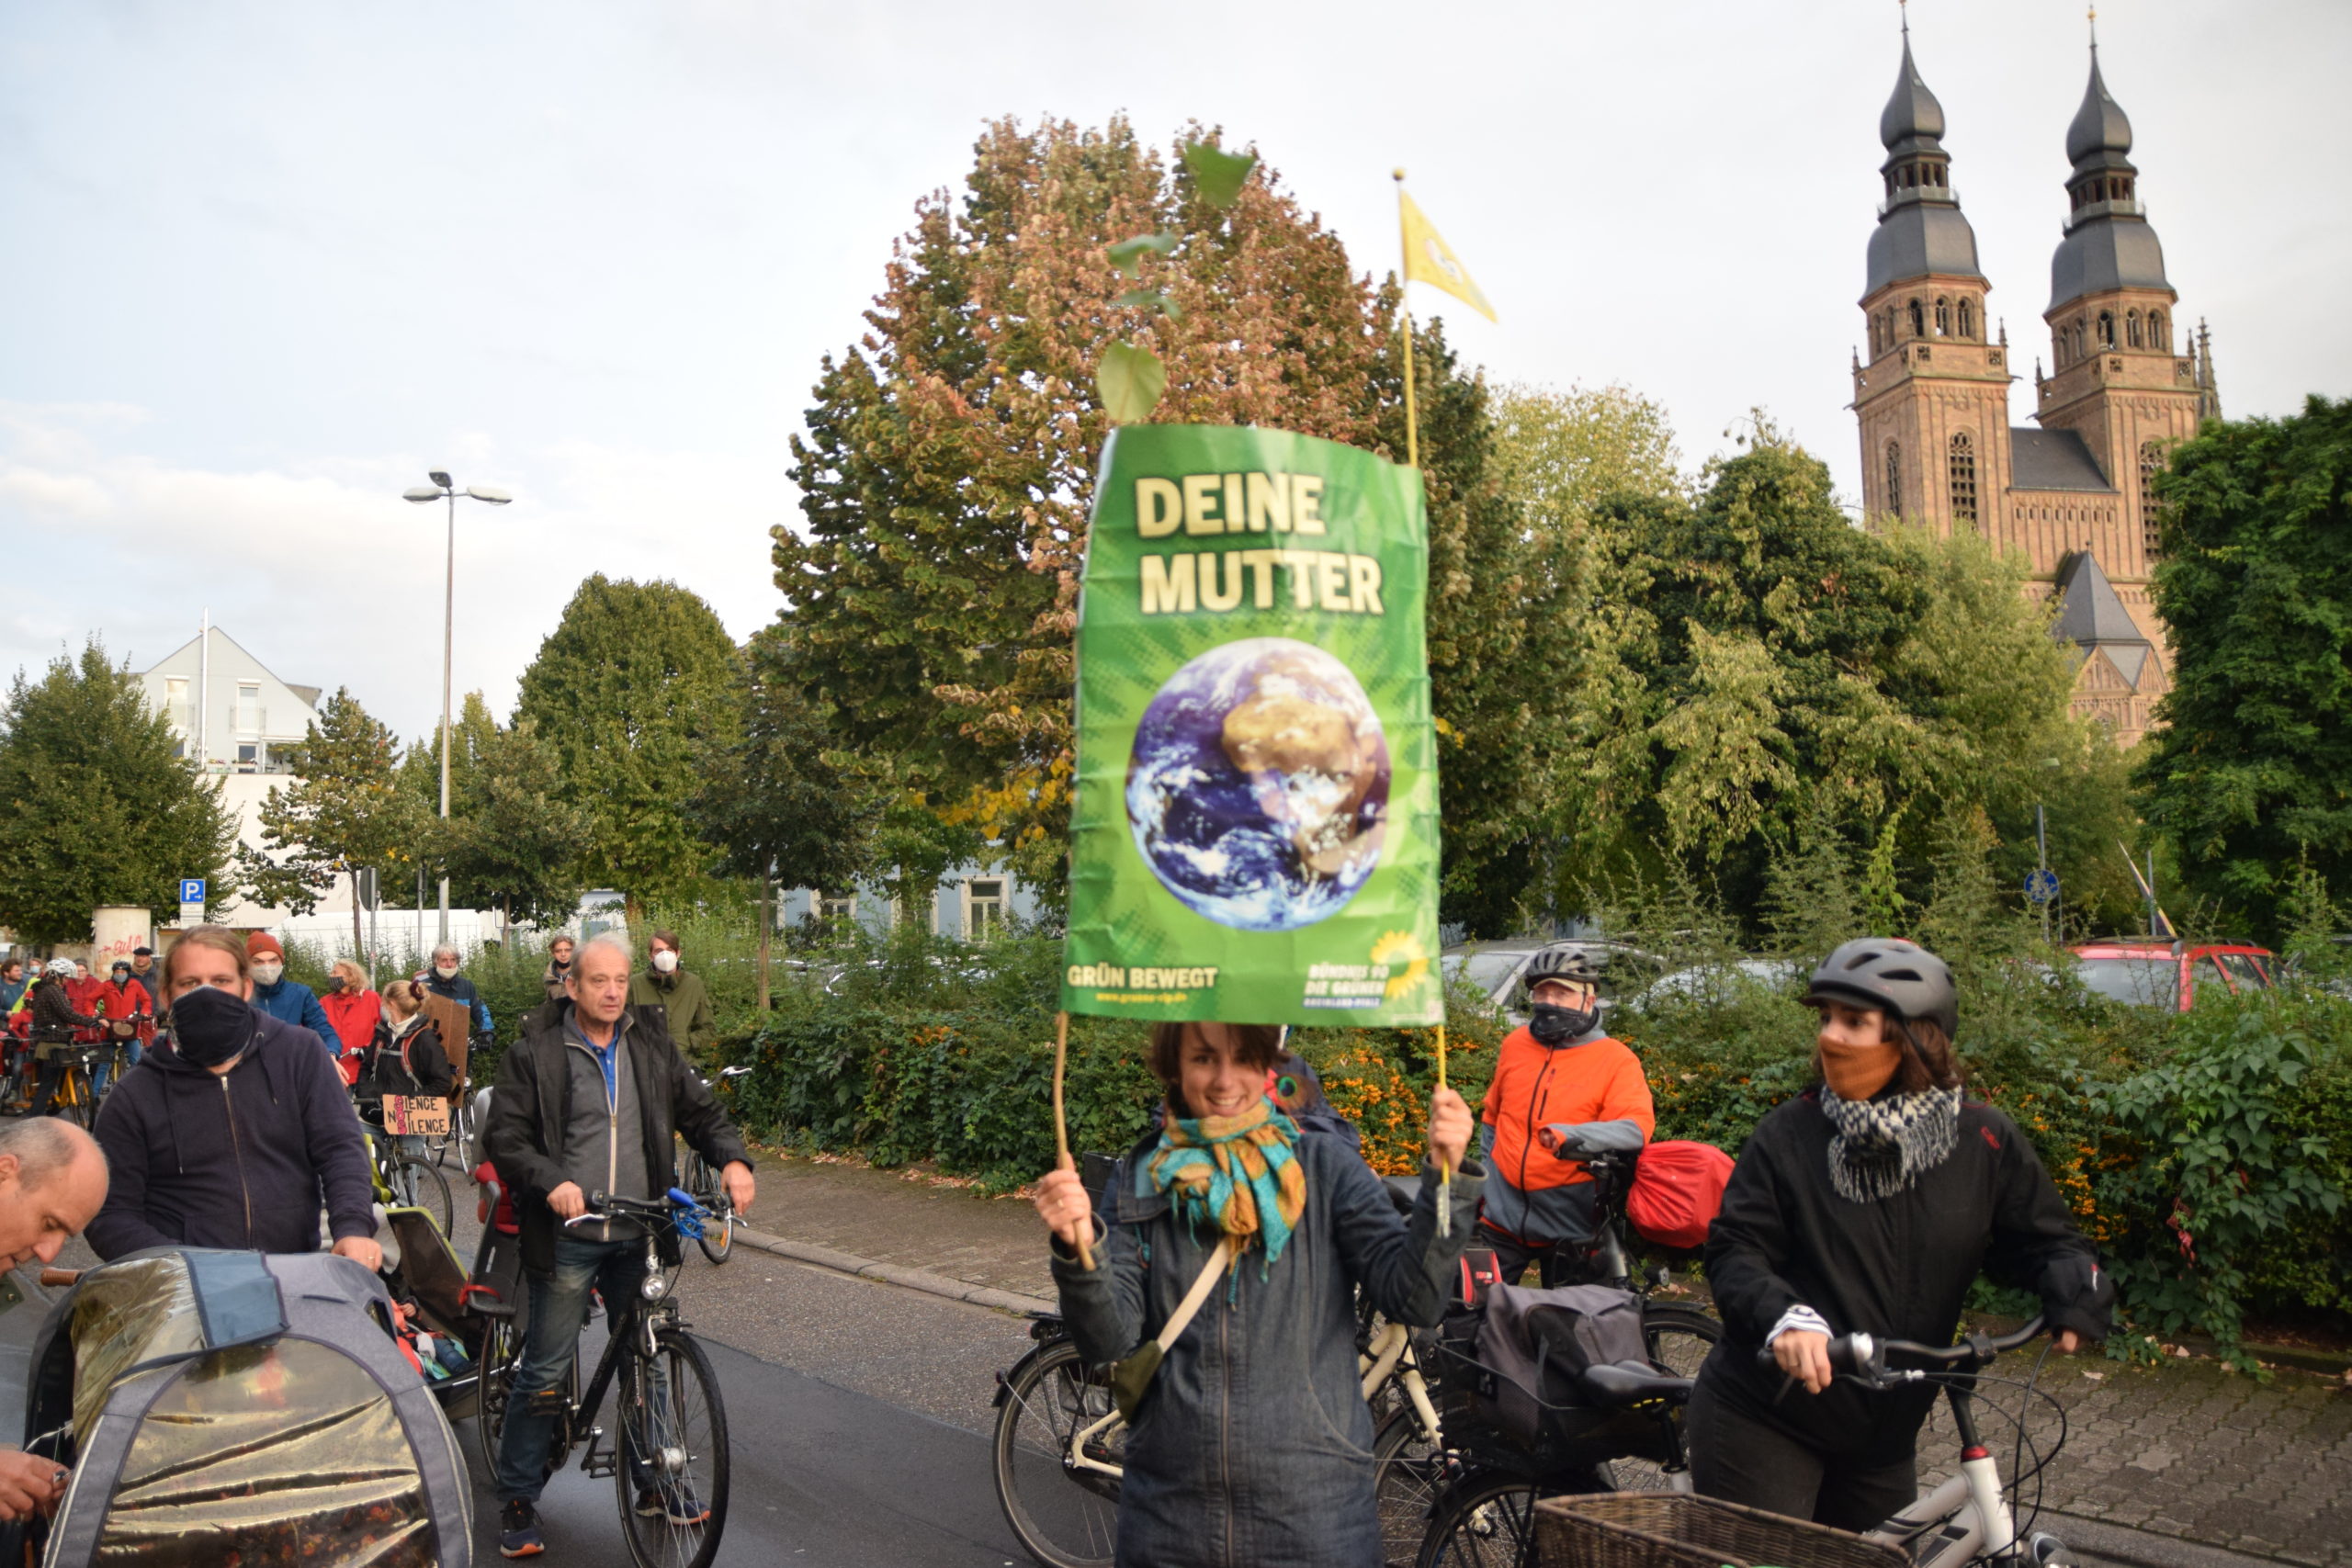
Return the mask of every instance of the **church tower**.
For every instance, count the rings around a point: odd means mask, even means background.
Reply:
[[[1883,201],[1868,248],[1864,310],[1871,358],[1853,367],[1854,407],[1861,428],[1865,513],[1927,523],[1940,532],[1986,529],[2009,482],[2007,345],[1988,333],[1984,299],[1991,287],[1979,269],[1973,234],[1951,182],[1943,110],[1914,64],[1906,22],[1898,83],[1882,115]]]

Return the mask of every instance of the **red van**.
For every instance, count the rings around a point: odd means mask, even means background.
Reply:
[[[2276,958],[2269,950],[2245,943],[2194,943],[2159,939],[2122,939],[2072,947],[2084,985],[2095,992],[2121,1002],[2187,1012],[2202,988],[2227,995],[2271,987]]]

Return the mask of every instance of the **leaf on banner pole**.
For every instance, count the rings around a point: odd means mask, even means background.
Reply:
[[[1181,306],[1169,295],[1156,290],[1137,288],[1120,295],[1113,302],[1115,307],[1157,307],[1172,320],[1181,320],[1182,315]]]
[[[1186,143],[1182,155],[1204,198],[1219,209],[1230,209],[1258,162],[1254,155],[1231,155],[1206,142]]]
[[[1132,278],[1141,278],[1140,259],[1144,253],[1150,252],[1165,255],[1170,254],[1181,242],[1181,235],[1163,232],[1134,237],[1109,246],[1106,253],[1114,265]]]
[[[1167,377],[1165,367],[1152,351],[1122,343],[1110,345],[1104,352],[1097,370],[1096,386],[1104,407],[1115,423],[1138,423],[1148,417],[1164,392]]]

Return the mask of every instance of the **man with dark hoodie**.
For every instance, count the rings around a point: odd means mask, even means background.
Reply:
[[[1481,1112],[1480,1147],[1487,1170],[1477,1240],[1495,1248],[1502,1280],[1516,1284],[1531,1262],[1541,1262],[1544,1284],[1552,1284],[1557,1250],[1563,1243],[1582,1244],[1595,1235],[1595,1189],[1580,1157],[1606,1151],[1638,1151],[1656,1125],[1653,1100],[1637,1055],[1600,1028],[1596,970],[1579,948],[1548,947],[1531,959],[1524,978],[1532,1005],[1531,1021],[1504,1039]]]
[[[336,1252],[374,1269],[381,1266],[372,1212],[373,1192],[363,1134],[332,1058],[317,1034],[254,1010],[246,948],[233,931],[199,926],[179,938],[165,959],[164,985],[169,1029],[105,1100],[94,1131],[113,1172],[107,1200],[86,1233],[93,1249],[107,1261],[143,1248],[181,1245],[288,1253],[317,1251],[322,1202]]]

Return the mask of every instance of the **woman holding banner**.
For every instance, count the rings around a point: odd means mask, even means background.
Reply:
[[[1040,1180],[1035,1205],[1052,1234],[1052,1267],[1069,1332],[1090,1364],[1120,1362],[1114,1382],[1130,1420],[1117,1529],[1116,1562],[1132,1565],[1248,1562],[1275,1568],[1373,1568],[1382,1561],[1368,1412],[1357,1382],[1355,1291],[1392,1320],[1435,1325],[1476,1217],[1484,1168],[1464,1161],[1474,1124],[1464,1101],[1443,1087],[1432,1098],[1421,1193],[1409,1223],[1398,1218],[1377,1176],[1340,1139],[1299,1131],[1265,1093],[1282,1035],[1276,1026],[1159,1022],[1152,1030],[1151,1067],[1167,1093],[1163,1124],[1120,1161],[1099,1215],[1074,1171],[1058,1169]],[[1452,1168],[1450,1227],[1438,1227],[1439,1168]]]

